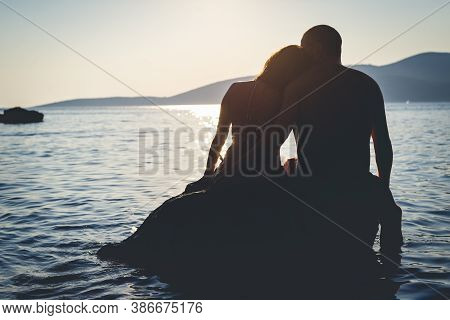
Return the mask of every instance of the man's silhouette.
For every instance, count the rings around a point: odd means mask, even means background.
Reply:
[[[341,37],[336,30],[328,26],[321,25],[312,28],[305,33],[302,39],[301,44],[315,62],[314,68],[294,81],[285,89],[283,119],[295,119],[296,125],[300,128],[304,125],[312,125],[313,129],[309,137],[308,143],[304,145],[303,152],[312,172],[313,177],[326,179],[366,177],[369,171],[370,159],[370,137],[373,136],[377,164],[380,178],[388,185],[391,171],[393,154],[386,121],[383,98],[380,90],[376,82],[368,76],[360,72],[341,65]],[[301,140],[298,146],[302,146]]]
[[[301,45],[314,61],[311,69],[289,84],[284,92],[283,112],[274,122],[286,128],[293,125],[300,129],[306,126],[311,126],[312,130],[309,135],[307,143],[298,137],[298,151],[299,163],[306,166],[311,176],[310,180],[318,181],[323,185],[333,184],[343,186],[368,180],[370,161],[370,137],[373,139],[378,170],[378,175],[385,187],[383,199],[392,210],[379,209],[382,223],[382,244],[385,249],[398,251],[401,241],[401,210],[396,206],[388,189],[393,158],[393,153],[386,120],[383,97],[377,83],[367,75],[341,65],[341,48],[342,40],[337,30],[325,25],[319,25],[308,30],[302,38]],[[380,197],[374,196],[373,201],[380,203]],[[372,204],[367,202],[368,207]]]

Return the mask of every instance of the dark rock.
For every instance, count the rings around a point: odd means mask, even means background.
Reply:
[[[137,231],[124,241],[103,246],[97,253],[99,258],[128,264],[154,272],[164,281],[188,291],[200,291],[199,297],[205,292],[226,292],[231,289],[230,297],[238,298],[235,288],[253,298],[264,293],[280,298],[284,294],[290,298],[305,294],[307,298],[358,297],[360,286],[369,286],[367,281],[378,279],[379,265],[372,247],[378,228],[380,212],[392,213],[391,195],[385,194],[384,187],[376,176],[366,181],[334,185],[278,178],[277,182],[291,193],[286,192],[265,179],[249,178],[241,183],[219,183],[205,191],[185,193],[170,199],[151,213]],[[266,281],[276,274],[276,281]],[[333,288],[338,288],[338,292],[329,291]]]
[[[20,107],[15,107],[5,110],[3,115],[0,115],[0,122],[7,124],[20,124],[29,123],[42,122],[45,115],[37,111],[31,110],[27,110]]]

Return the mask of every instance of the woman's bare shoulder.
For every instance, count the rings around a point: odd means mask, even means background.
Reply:
[[[224,99],[228,99],[235,98],[239,97],[243,95],[247,95],[249,91],[253,88],[255,81],[243,81],[241,82],[236,82],[231,85],[225,95]]]
[[[252,81],[248,81],[236,82],[232,84],[225,95],[224,101],[228,102],[232,102],[234,104],[240,104],[248,102],[249,95],[251,95],[252,91],[255,90],[255,97],[259,97],[261,99],[269,101],[281,99],[282,92],[262,81],[254,80]]]
[[[253,87],[255,83],[254,79],[250,81],[244,81],[236,82],[231,85],[229,89],[229,91],[240,91],[247,90]]]

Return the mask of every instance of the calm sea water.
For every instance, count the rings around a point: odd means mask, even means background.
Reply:
[[[184,125],[155,107],[96,107],[44,108],[45,119],[44,123],[21,125],[0,125],[0,299],[57,299],[170,298],[181,295],[156,276],[130,267],[99,261],[94,253],[105,242],[119,241],[130,235],[149,213],[166,199],[183,191],[185,184],[201,177],[208,147],[218,115],[218,106],[179,106],[164,108],[183,121]],[[400,285],[396,297],[402,299],[425,299],[449,296],[450,286],[450,195],[450,104],[396,104],[387,106],[387,114],[395,152],[392,187],[395,198],[404,211],[404,230],[405,242],[402,265],[406,271],[401,271],[392,279]],[[296,152],[291,140],[282,150],[286,157]]]

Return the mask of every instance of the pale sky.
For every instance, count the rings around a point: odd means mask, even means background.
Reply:
[[[448,0],[380,0],[376,1],[346,0],[336,1],[282,0],[273,1],[255,0],[169,0],[125,1],[9,0],[0,0],[0,106],[8,107],[18,105],[29,106],[73,98],[116,96],[137,96],[133,92],[91,65],[25,20],[9,10],[2,3],[6,3],[144,95],[167,96],[216,81],[258,73],[266,59],[274,51],[285,45],[299,43],[303,32],[316,24],[330,24],[341,33],[343,40],[343,64],[356,63]],[[378,65],[394,62],[408,56],[427,51],[450,52],[450,4],[443,9],[386,47],[362,62]]]

